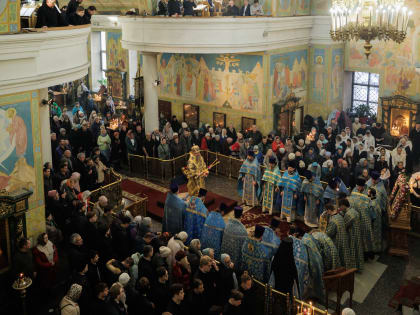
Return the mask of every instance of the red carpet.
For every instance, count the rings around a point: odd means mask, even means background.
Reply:
[[[144,194],[148,196],[148,208],[147,210],[149,214],[160,219],[163,217],[163,208],[166,198],[166,193],[165,193],[154,188],[146,186],[128,179],[123,179],[121,184],[122,186],[122,190],[134,195],[138,193]],[[208,191],[207,196],[206,194],[205,204],[208,210],[211,211],[218,208],[223,201],[227,205],[229,212],[237,205],[237,201],[224,197]],[[180,186],[180,191],[184,192],[187,190],[185,185]]]
[[[269,226],[270,226],[273,215],[265,214],[264,215],[261,211],[261,207],[257,206],[245,212],[244,213],[241,218],[241,222],[244,224],[247,229],[256,225]],[[305,225],[305,223],[299,220],[295,220],[294,225],[299,228],[306,232],[310,230],[310,228],[309,227]],[[279,216],[279,214],[276,215]]]

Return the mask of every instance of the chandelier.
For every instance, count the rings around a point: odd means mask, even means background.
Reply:
[[[365,40],[364,48],[366,57],[369,58],[372,46],[371,41],[376,39],[385,41],[391,40],[397,43],[403,42],[406,36],[408,24],[412,11],[408,11],[407,7],[404,6],[404,0],[333,0],[332,7],[330,10],[331,18],[331,29],[330,34],[332,39],[336,41]]]

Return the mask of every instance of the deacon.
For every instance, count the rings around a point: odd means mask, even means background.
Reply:
[[[222,243],[221,248],[221,252],[229,254],[232,260],[236,266],[240,266],[241,262],[241,254],[242,246],[248,236],[247,230],[240,220],[243,212],[243,208],[238,206],[234,207],[234,218],[229,219],[224,230]]]
[[[225,203],[221,203],[219,209],[210,212],[207,217],[204,224],[203,230],[201,234],[201,248],[210,248],[214,249],[214,253],[215,259],[220,260],[221,251],[220,253],[222,243],[223,235],[226,225],[223,216],[227,211],[227,207]]]
[[[295,217],[296,208],[297,200],[297,195],[301,188],[301,180],[299,175],[296,171],[296,162],[293,160],[289,162],[289,163],[287,172],[284,173],[279,182],[279,186],[283,188],[281,194],[282,198],[281,213],[281,219],[286,218],[288,222],[294,221]]]
[[[264,283],[268,282],[270,273],[271,253],[271,249],[266,246],[261,242],[263,234],[265,230],[263,226],[257,224],[255,227],[254,237],[248,237],[243,244],[241,254],[242,254],[241,269],[246,270],[253,276],[258,280],[264,282]]]
[[[191,149],[189,159],[187,165],[183,170],[184,174],[188,179],[187,188],[188,188],[188,192],[190,196],[197,196],[201,188],[205,189],[205,177],[207,177],[209,173],[208,169],[203,158],[200,153],[200,148],[195,144]]]
[[[329,204],[325,206],[326,211],[328,211],[330,218],[327,226],[326,233],[333,241],[336,247],[339,254],[340,260],[345,267],[346,262],[351,260],[351,254],[349,248],[349,244],[348,233],[347,235],[344,219],[342,215],[338,214],[333,205]]]
[[[320,181],[318,177],[310,171],[306,171],[305,174],[306,179],[303,181],[301,189],[304,195],[305,205],[305,210],[304,221],[307,226],[312,227],[318,227],[318,216],[320,212],[321,203],[320,201],[323,197],[323,188]]]
[[[308,289],[309,281],[309,259],[307,251],[304,244],[301,239],[298,238],[298,233],[295,233],[295,236],[291,236],[293,243],[293,252],[296,266],[298,274],[298,286],[297,290],[293,293],[301,299],[305,297]],[[291,234],[294,234],[294,231],[291,231]]]
[[[366,190],[365,185],[366,181],[361,178],[356,179],[356,186],[353,190],[349,198],[349,202],[352,208],[354,208],[358,212],[360,216],[361,236],[365,258],[365,260],[374,258],[373,251],[373,239],[372,220],[373,218],[370,212],[369,206],[370,200],[366,193],[365,195]]]
[[[241,197],[242,195],[242,200],[246,205],[253,206],[258,205],[259,186],[261,175],[261,173],[259,165],[255,158],[254,152],[250,150],[247,155],[247,159],[243,163],[239,171],[238,186],[238,192]]]
[[[350,253],[350,258],[343,262],[343,264],[347,269],[354,268],[361,270],[363,269],[364,259],[363,246],[361,238],[360,223],[360,216],[358,212],[354,209],[350,207],[350,202],[346,199],[341,199],[339,202],[339,208],[341,216],[343,217],[349,241],[348,246]]]
[[[188,238],[186,243],[189,244],[192,239],[200,239],[201,237],[203,227],[206,219],[208,215],[208,211],[204,204],[204,200],[207,192],[207,190],[201,188],[198,193],[198,197],[192,196],[190,197],[188,202],[186,208],[184,223],[184,231],[188,233]]]
[[[279,190],[278,185],[281,178],[281,174],[277,166],[276,158],[272,155],[269,159],[268,169],[267,167],[262,178],[263,193],[262,194],[262,212],[272,214],[275,198],[275,193]]]
[[[184,226],[184,217],[186,210],[186,203],[178,196],[179,188],[176,183],[171,183],[170,190],[167,195],[164,207],[164,214],[162,222],[162,232],[169,232],[172,236],[182,231]]]
[[[368,188],[372,188],[376,190],[376,196],[377,202],[378,202],[381,209],[387,209],[387,200],[388,202],[387,193],[383,182],[380,178],[380,173],[375,171],[371,171],[371,177],[367,182],[366,184]]]
[[[382,242],[382,209],[379,201],[377,197],[377,191],[372,187],[368,189],[368,196],[370,199],[370,211],[375,218],[374,218],[372,226],[373,232],[373,252],[379,254],[383,251]]]
[[[262,240],[262,243],[272,249],[272,253],[271,258],[276,253],[279,246],[281,242],[280,237],[280,228],[279,230],[280,222],[276,218],[272,218],[271,224],[271,228],[269,227],[264,227],[265,229]]]
[[[305,246],[308,253],[309,263],[309,272],[310,284],[309,286],[312,290],[310,296],[316,296],[319,300],[323,300],[324,296],[324,284],[323,280],[324,268],[322,256],[320,250],[314,237],[309,233],[304,233],[306,234],[302,237],[302,241]]]
[[[337,268],[342,265],[340,259],[337,249],[330,237],[326,233],[319,231],[312,230],[312,235],[317,242],[323,259],[324,270],[326,271],[333,270]]]

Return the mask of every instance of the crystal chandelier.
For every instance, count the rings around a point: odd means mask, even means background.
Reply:
[[[364,48],[366,57],[369,58],[372,46],[371,41],[376,39],[385,41],[392,40],[398,43],[403,42],[405,38],[409,20],[412,13],[404,5],[404,0],[333,0],[332,7],[330,10],[331,18],[331,29],[330,34],[332,39],[336,41],[365,40]]]

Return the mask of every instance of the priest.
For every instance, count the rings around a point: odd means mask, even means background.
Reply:
[[[272,252],[270,248],[266,246],[261,242],[263,234],[265,230],[263,226],[259,225],[255,225],[254,237],[248,237],[243,244],[241,254],[242,254],[241,269],[248,272],[248,273],[256,278],[256,279],[265,283],[268,282],[270,273],[271,253]]]
[[[276,253],[279,246],[281,242],[279,235],[280,233],[279,227],[280,223],[277,219],[273,218],[271,222],[271,227],[264,227],[265,229],[262,240],[263,244],[271,248],[272,250],[272,257]]]
[[[313,230],[311,234],[312,234],[318,245],[318,247],[322,256],[324,268],[325,271],[333,270],[343,265],[341,264],[337,249],[330,237],[325,233],[318,230]]]
[[[311,171],[305,171],[305,178],[302,184],[302,191],[304,194],[305,206],[305,210],[304,221],[307,226],[312,227],[318,227],[318,217],[321,212],[320,209],[322,205],[320,201],[323,197],[323,188],[318,177],[314,175]]]
[[[311,290],[312,294],[309,294],[316,296],[321,302],[324,298],[324,288],[323,275],[325,270],[324,268],[322,256],[318,245],[314,237],[309,233],[304,233],[306,234],[302,237],[302,241],[304,244],[308,253],[309,263],[309,270],[310,282],[309,286]]]
[[[167,195],[164,207],[164,215],[162,221],[162,232],[168,232],[172,235],[176,234],[182,231],[184,226],[184,217],[186,210],[186,205],[185,201],[180,198],[178,194],[179,188],[177,184],[173,182],[170,186],[170,190]]]
[[[207,192],[208,191],[202,188],[198,192],[198,197],[190,196],[187,204],[186,209],[184,223],[184,231],[188,233],[188,238],[186,243],[189,244],[192,239],[200,239],[205,221],[208,215],[208,211],[204,204],[204,200]]]
[[[246,205],[253,206],[258,205],[258,199],[260,188],[261,171],[258,163],[255,158],[255,155],[253,151],[248,151],[247,158],[243,163],[241,167],[239,172],[238,185],[238,192],[241,197],[242,195],[242,200]]]
[[[224,231],[226,226],[224,221],[223,216],[227,211],[227,207],[225,203],[221,203],[219,209],[210,212],[207,217],[205,221],[203,229],[201,235],[201,240],[200,238],[202,248],[213,248],[214,252],[215,259],[220,260],[221,251],[221,247]]]
[[[301,188],[301,180],[299,175],[296,171],[296,162],[293,160],[289,162],[287,172],[284,173],[280,180],[279,185],[282,189],[281,196],[282,196],[281,215],[281,219],[286,218],[288,222],[294,221],[295,217],[296,207],[298,194]]]
[[[373,249],[373,239],[372,220],[373,218],[369,208],[370,200],[367,194],[366,185],[365,187],[366,181],[359,177],[356,181],[356,185],[348,199],[351,207],[355,209],[359,213],[360,217],[361,236],[363,247],[364,252],[365,260],[374,258]]]
[[[231,259],[235,264],[238,268],[241,264],[241,254],[242,246],[248,236],[247,230],[240,220],[243,212],[243,208],[237,205],[234,209],[234,218],[229,219],[224,230],[221,248],[221,252],[229,254]]]
[[[274,205],[276,200],[275,195],[279,190],[278,185],[281,178],[281,174],[276,164],[277,164],[276,158],[272,155],[269,159],[268,169],[267,167],[262,178],[262,184],[263,188],[262,197],[262,212],[272,214]]]

